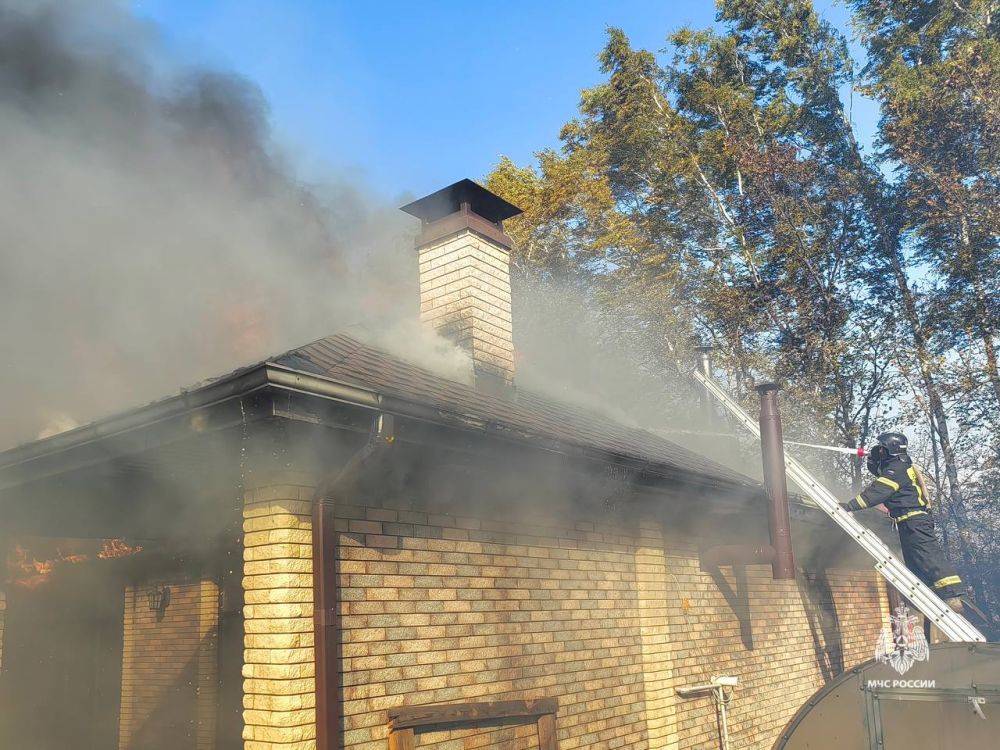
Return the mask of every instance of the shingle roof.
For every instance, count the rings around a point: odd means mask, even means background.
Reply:
[[[494,394],[445,378],[395,357],[345,334],[337,334],[319,340],[269,360],[276,365],[379,391],[384,394],[414,402],[463,419],[502,428],[506,431],[595,450],[745,486],[760,486],[757,482],[653,433],[625,425],[610,418],[518,388],[513,396]]]

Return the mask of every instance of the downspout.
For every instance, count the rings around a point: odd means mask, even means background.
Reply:
[[[337,689],[339,621],[337,615],[337,580],[336,576],[337,536],[335,529],[335,502],[348,493],[367,465],[383,459],[395,439],[392,415],[379,413],[375,418],[371,435],[365,445],[356,452],[338,472],[332,473],[319,483],[312,498],[312,514],[315,688],[316,698],[316,750],[337,750],[341,733],[340,718],[341,710],[339,693]]]
[[[773,579],[795,579],[795,566],[791,543],[784,454],[780,413],[777,396],[778,386],[773,383],[763,383],[756,388],[761,398],[760,425],[764,481],[768,497],[768,511],[770,539],[775,555],[772,564]]]

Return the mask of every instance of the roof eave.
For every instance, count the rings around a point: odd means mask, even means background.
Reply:
[[[267,386],[267,369],[262,363],[231,374],[200,387],[139,407],[45,438],[20,445],[0,453],[0,473],[24,466],[42,458],[49,458],[94,443],[121,436],[131,431],[152,425],[177,416],[248,394]]]
[[[523,431],[514,432],[471,423],[469,417],[459,412],[442,409],[320,375],[265,361],[209,383],[201,387],[76,428],[54,436],[18,446],[0,454],[0,475],[20,471],[28,478],[32,473],[32,464],[41,463],[42,459],[53,460],[89,445],[125,436],[131,432],[267,388],[274,388],[306,394],[366,408],[384,411],[398,416],[483,432],[510,440],[530,444],[541,449],[614,463],[667,478],[682,477],[688,483],[726,491],[751,492],[760,490],[760,485],[748,480],[744,483],[683,468],[616,454],[583,445],[573,445]]]
[[[268,382],[278,387],[384,411],[398,416],[445,424],[457,428],[472,429],[469,417],[460,412],[434,408],[423,404],[343,382],[321,375],[306,372],[268,361]],[[629,456],[624,456],[584,445],[574,445],[524,431],[513,433],[508,431],[505,435],[508,439],[531,443],[537,447],[568,454],[583,455],[612,463],[627,465],[634,469],[647,470],[654,474],[667,470],[670,476],[683,476],[691,483],[733,491],[763,491],[762,485],[749,480],[742,482]],[[499,436],[499,430],[489,430],[488,426],[477,428],[495,436]]]

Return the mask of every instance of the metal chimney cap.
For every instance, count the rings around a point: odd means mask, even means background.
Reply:
[[[765,382],[757,385],[755,389],[759,394],[763,395],[766,393],[780,390],[778,384],[774,382]]]
[[[498,196],[470,179],[464,179],[401,207],[401,210],[426,222],[436,221],[461,210],[463,204],[467,203],[472,212],[494,224],[522,213],[521,209]]]

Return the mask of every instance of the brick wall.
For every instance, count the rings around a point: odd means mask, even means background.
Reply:
[[[639,747],[645,735],[642,659],[635,586],[634,553],[628,537],[618,530],[603,534],[581,529],[537,529],[538,536],[508,534],[509,525],[402,511],[338,508],[347,528],[341,542],[344,678],[345,747],[371,748],[384,746],[383,709],[391,705],[560,695],[560,737],[563,748],[612,746]],[[589,539],[585,551],[577,543]]]
[[[157,747],[214,749],[218,682],[217,662],[218,588],[214,581],[159,580],[126,587],[123,638],[122,686],[119,745],[122,750]],[[158,586],[170,588],[169,606],[161,613],[150,609],[149,596]]]
[[[738,675],[741,683],[729,712],[733,747],[770,747],[779,730],[810,695],[828,679],[854,664],[870,658],[882,623],[883,600],[874,572],[835,570],[814,578],[801,575],[794,581],[773,581],[767,566],[750,566],[742,583],[728,572],[714,579],[700,571],[692,541],[668,537],[665,579],[668,592],[665,631],[668,644],[664,658],[673,665],[672,676],[675,686],[703,683],[714,674]],[[716,721],[710,697],[682,701],[677,695],[668,695],[671,742],[650,747],[698,748],[716,743]]]
[[[507,521],[439,515],[400,508],[357,507],[337,505],[345,747],[355,750],[382,750],[386,741],[384,710],[394,705],[548,696],[560,698],[559,733],[562,748],[697,748],[716,743],[715,712],[709,699],[679,700],[673,689],[722,673],[738,675],[742,683],[731,709],[732,747],[768,747],[789,716],[831,675],[869,657],[884,617],[883,590],[871,572],[838,570],[790,581],[772,581],[767,567],[750,567],[745,578],[699,571],[694,541],[653,521],[564,521],[542,518]],[[280,487],[248,496],[246,508],[246,750],[313,748],[310,541],[307,488]],[[531,747],[524,731],[509,729],[422,735],[420,747],[477,747],[501,738],[513,747]]]
[[[280,485],[247,491],[244,505],[244,750],[305,750],[314,746],[315,722],[312,585],[311,488],[291,485]]]
[[[3,654],[4,632],[4,628],[6,605],[6,593],[2,590],[0,590],[0,671],[3,667]]]
[[[667,574],[667,558],[662,541],[662,532],[659,524],[645,521],[640,524],[635,557],[636,592],[639,616],[638,623],[642,646],[644,685],[646,703],[645,707],[646,739],[649,747],[669,747],[673,745],[676,720],[674,663],[671,659],[670,605],[674,594],[668,585]]]
[[[470,350],[476,370],[489,372],[508,380],[512,378],[514,369],[514,352],[512,334],[511,297],[508,250],[469,231],[419,248],[420,298],[421,320],[448,335],[460,345]]]

